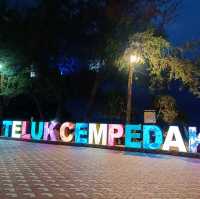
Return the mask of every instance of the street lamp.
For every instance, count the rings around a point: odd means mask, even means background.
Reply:
[[[128,72],[128,86],[127,101],[127,105],[126,118],[126,122],[129,123],[130,123],[131,119],[131,113],[132,97],[132,85],[133,79],[134,65],[138,64],[141,60],[141,57],[140,57],[136,55],[131,55],[130,58],[130,60]]]

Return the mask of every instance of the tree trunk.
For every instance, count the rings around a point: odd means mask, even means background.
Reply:
[[[62,107],[61,102],[58,102],[57,106],[56,115],[55,113],[55,118],[59,120],[62,118]]]
[[[3,112],[4,109],[3,96],[0,96],[0,120],[1,122],[3,118],[3,114],[4,110]]]
[[[133,72],[133,67],[130,63],[129,65],[128,80],[128,86],[127,101],[127,107],[126,118],[126,122],[129,123],[131,122],[132,104],[132,88]]]
[[[39,116],[40,119],[45,119],[41,106],[39,101],[37,97],[33,94],[31,94],[31,98],[32,98],[36,106]]]
[[[64,97],[60,94],[61,95],[57,97],[57,105],[56,116],[55,116],[58,121],[59,119],[59,121],[63,119],[63,115],[64,105]]]
[[[101,77],[100,74],[96,74],[96,76],[93,88],[92,89],[88,104],[87,105],[86,113],[85,116],[85,120],[86,120],[90,119],[92,107],[94,104],[96,97],[99,86],[101,81]]]

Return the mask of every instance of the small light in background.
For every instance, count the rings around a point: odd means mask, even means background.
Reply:
[[[35,67],[32,63],[30,73],[30,78],[35,78],[36,76],[36,75]]]

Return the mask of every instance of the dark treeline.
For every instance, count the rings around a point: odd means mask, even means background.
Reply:
[[[15,6],[8,6],[6,1],[1,1],[0,8],[0,64],[2,65],[1,74],[1,117],[11,118],[27,118],[33,116],[38,119],[43,119],[47,120],[57,118],[57,119],[80,120],[102,120],[107,119],[121,121],[125,120],[126,105],[127,73],[126,66],[128,64],[123,61],[122,56],[130,46],[130,38],[139,33],[149,32],[150,37],[152,31],[154,37],[158,38],[162,37],[166,39],[165,30],[165,26],[175,17],[178,2],[173,0],[83,0],[40,0],[32,7],[23,4]],[[148,75],[144,77],[138,73],[139,79],[135,86],[140,86],[145,89],[151,85],[149,72],[143,67],[140,72]],[[148,108],[152,106],[152,100],[145,104]],[[147,65],[155,64],[151,59],[151,63],[145,59]],[[141,107],[135,109],[136,113]],[[159,41],[155,40],[156,46]]]

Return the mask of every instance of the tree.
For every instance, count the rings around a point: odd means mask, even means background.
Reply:
[[[156,97],[154,101],[154,106],[157,111],[157,119],[162,121],[166,123],[172,124],[172,123],[177,121],[178,115],[179,115],[176,104],[176,101],[172,96],[168,95],[162,95],[157,97]]]
[[[100,47],[101,51],[94,51],[99,53],[99,57],[105,63],[97,73],[96,78],[90,99],[89,104],[89,111],[92,105],[95,100],[96,93],[99,86],[102,80],[101,76],[105,77],[105,72],[108,72],[111,65],[116,66],[116,69],[120,69],[123,65],[127,69],[127,61],[122,63],[121,56],[129,45],[129,40],[127,39],[131,37],[135,34],[146,30],[150,27],[154,27],[159,34],[163,34],[164,28],[165,25],[170,22],[174,15],[178,5],[178,1],[165,1],[159,0],[145,1],[133,1],[129,0],[125,1],[120,0],[118,1],[111,0],[106,3],[104,8],[102,12],[104,17],[102,17],[105,25],[99,29],[101,34],[99,34],[102,40],[96,40],[103,44],[103,47],[101,44]]]
[[[5,46],[1,45],[0,52],[0,66],[1,64],[0,73],[0,116],[2,119],[3,115],[3,110],[5,106],[9,104],[10,99],[11,99],[18,95],[22,93],[28,88],[29,82],[29,69],[20,64],[23,64],[23,58],[19,55],[20,54],[15,52],[10,49],[6,49]]]
[[[22,29],[23,34],[17,37],[25,40],[25,44],[26,54],[29,59],[30,64],[34,63],[38,70],[38,81],[43,83],[36,86],[37,93],[40,93],[40,99],[48,98],[57,100],[58,110],[63,108],[63,99],[66,98],[66,77],[60,78],[59,73],[49,67],[49,58],[58,56],[62,48],[68,56],[75,55],[83,62],[87,63],[91,60],[100,62],[101,67],[100,71],[96,71],[96,77],[87,108],[90,110],[94,102],[97,91],[109,68],[116,63],[115,60],[118,59],[128,44],[127,38],[139,31],[140,32],[147,29],[151,25],[156,26],[160,32],[165,23],[169,21],[170,17],[177,5],[176,1],[154,0],[149,1],[147,0],[127,0],[91,1],[84,1],[80,0],[76,1],[49,1],[43,0],[34,12],[29,12],[26,16],[21,25],[19,25]]]
[[[165,88],[168,83],[173,80],[177,80],[181,82],[185,86],[196,96],[200,97],[200,79],[199,81],[200,74],[200,70],[199,66],[195,64],[195,62],[180,56],[181,52],[178,48],[173,47],[163,36],[157,35],[155,30],[150,29],[144,32],[137,33],[130,37],[129,42],[129,47],[125,51],[125,52],[119,60],[119,65],[123,66],[127,61],[127,57],[133,52],[143,57],[144,63],[148,66],[148,70],[151,80],[150,84],[153,89]]]
[[[80,82],[71,80],[75,88],[70,88],[69,76],[63,75],[56,63],[52,63],[52,59],[57,60],[60,55],[64,52],[65,58],[76,57],[86,69],[91,64],[100,66],[97,70],[92,73],[96,78],[92,79],[91,84],[93,88],[90,87],[91,92],[88,102],[88,109],[91,110],[98,90],[114,66],[115,70],[127,68],[127,58],[134,50],[142,56],[146,67],[149,68],[147,76],[151,77],[151,88],[165,87],[168,82],[172,80],[179,80],[189,87],[193,93],[198,95],[199,92],[198,87],[199,83],[197,78],[199,73],[198,67],[191,61],[183,58],[179,49],[173,47],[166,39],[164,30],[165,24],[169,22],[174,16],[178,2],[173,0],[117,0],[100,1],[96,0],[86,1],[81,0],[55,1],[44,0],[39,3],[37,7],[23,15],[15,11],[6,11],[0,16],[2,30],[1,37],[5,40],[15,44],[15,49],[19,49],[23,54],[25,58],[27,67],[34,64],[37,71],[37,78],[33,81],[31,93],[36,97],[37,104],[48,104],[47,102],[57,103],[57,116],[64,110],[64,102],[72,96],[67,93],[74,92]],[[12,31],[16,33],[13,37]],[[82,84],[86,83],[83,80]]]
[[[125,113],[126,109],[125,100],[123,95],[117,91],[111,91],[107,93],[106,92],[105,102],[106,100],[105,104],[103,114],[107,118],[111,120],[112,122],[116,122],[116,120],[121,121],[123,121],[125,117]]]

